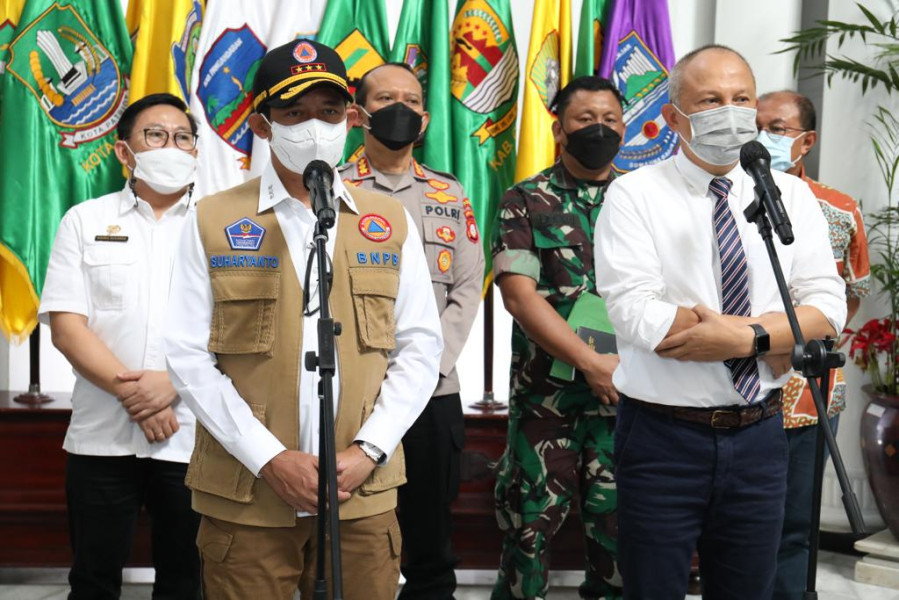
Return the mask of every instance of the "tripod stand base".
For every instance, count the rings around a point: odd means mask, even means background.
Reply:
[[[29,386],[29,391],[18,395],[13,398],[14,402],[33,406],[45,404],[53,401],[53,398],[40,392],[40,387],[34,383]]]

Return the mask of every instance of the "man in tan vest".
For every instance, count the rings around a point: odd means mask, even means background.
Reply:
[[[203,583],[207,598],[266,598],[290,600],[298,588],[304,598],[311,598],[315,572],[319,426],[318,375],[302,368],[304,353],[317,349],[317,268],[304,282],[316,221],[301,174],[313,159],[336,166],[343,151],[350,100],[344,64],[334,50],[312,41],[297,40],[270,51],[260,63],[253,86],[255,111],[248,119],[254,134],[270,142],[272,160],[261,177],[202,200],[186,225],[172,284],[166,346],[169,370],[176,389],[198,416],[197,443],[185,480],[193,492],[193,508],[203,515],[197,542],[203,561]],[[344,594],[347,599],[393,600],[397,590],[401,537],[395,514],[397,487],[405,482],[401,437],[421,413],[436,385],[443,342],[433,293],[418,283],[430,277],[416,227],[400,203],[378,194],[344,186],[336,175],[332,188],[338,217],[327,244],[332,266],[331,312],[343,329],[337,340],[335,431]]]
[[[357,160],[338,169],[346,184],[386,194],[402,202],[412,216],[423,241],[431,282],[440,315],[445,346],[441,361],[439,382],[425,410],[403,438],[408,482],[399,491],[399,520],[404,541],[404,556],[401,569],[406,580],[399,600],[441,600],[453,598],[456,583],[454,569],[457,560],[451,547],[451,504],[459,490],[461,452],[464,439],[464,425],[459,380],[455,365],[471,329],[481,300],[484,264],[481,240],[467,196],[457,178],[417,162],[413,157],[413,145],[428,125],[422,87],[411,68],[404,63],[389,63],[370,70],[360,80],[355,95],[357,112],[365,137],[364,153]]]

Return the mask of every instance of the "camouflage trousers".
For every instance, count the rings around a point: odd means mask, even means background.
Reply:
[[[511,398],[507,445],[499,466],[495,491],[497,521],[504,535],[499,573],[491,596],[492,600],[545,598],[548,590],[549,553],[553,538],[564,522],[573,502],[577,501],[584,528],[586,552],[585,580],[578,590],[582,599],[621,599],[621,580],[617,565],[617,492],[613,474],[613,447],[615,416],[599,416],[597,399],[585,393],[573,397],[559,393],[549,397],[541,395],[520,396]]]

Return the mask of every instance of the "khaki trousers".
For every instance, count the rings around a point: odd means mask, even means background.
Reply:
[[[316,572],[317,522],[315,517],[298,518],[295,527],[271,528],[242,525],[202,516],[197,538],[202,564],[203,587],[206,600],[292,600],[298,588],[303,600],[311,600]],[[394,509],[374,516],[340,522],[341,552],[343,575],[343,595],[346,600],[394,600],[398,586],[401,545],[401,534]],[[328,594],[330,599],[330,558],[328,558]]]

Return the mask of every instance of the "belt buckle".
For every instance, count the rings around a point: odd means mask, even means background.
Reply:
[[[716,410],[711,414],[710,424],[712,428],[721,429],[734,429],[739,423],[739,415],[729,410]]]

